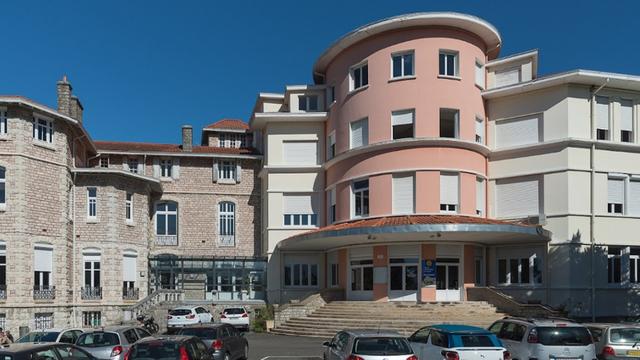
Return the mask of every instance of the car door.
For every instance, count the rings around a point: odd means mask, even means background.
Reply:
[[[91,360],[96,359],[91,355],[83,350],[68,344],[63,344],[55,347],[61,359],[66,360]]]
[[[61,360],[60,357],[53,347],[46,347],[48,348],[37,350],[39,351],[34,351],[32,354],[31,359],[36,360]]]
[[[132,344],[136,342],[139,338],[134,328],[133,328],[126,330],[123,333],[125,341],[126,339],[126,343],[122,345],[124,354],[125,353],[126,353]]]
[[[412,334],[408,339],[415,355],[421,360],[425,360],[427,359],[426,355],[427,345],[429,339],[430,327],[423,327]]]
[[[442,359],[443,357],[441,353],[442,349],[448,348],[448,334],[442,332],[434,329],[432,329],[427,343],[425,354],[425,359],[433,360]]]
[[[62,343],[73,344],[77,341],[77,337],[74,332],[75,331],[69,330],[64,332],[60,335],[58,342]]]

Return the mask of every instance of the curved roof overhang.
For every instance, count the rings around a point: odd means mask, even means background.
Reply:
[[[332,44],[320,56],[313,67],[313,78],[316,83],[322,83],[323,75],[329,63],[341,52],[347,48],[363,40],[381,33],[402,29],[417,27],[434,26],[441,26],[457,28],[470,32],[476,35],[485,43],[488,53],[500,47],[502,41],[498,30],[490,23],[480,18],[470,15],[452,12],[422,12],[396,16],[370,23],[354,30],[345,35]]]

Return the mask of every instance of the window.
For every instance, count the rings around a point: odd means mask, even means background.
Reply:
[[[505,285],[524,284],[528,285],[533,284],[538,284],[542,283],[542,277],[540,262],[535,254],[527,258],[503,258],[498,260],[498,284]]]
[[[633,142],[633,101],[629,100],[621,100],[621,142]]]
[[[218,178],[220,180],[231,180],[235,182],[236,176],[236,164],[234,161],[230,161],[225,160],[225,161],[219,161]]]
[[[219,203],[219,244],[223,246],[235,246],[235,203],[226,201]]]
[[[455,77],[459,76],[458,66],[459,68],[458,59],[458,52],[448,51],[442,51],[441,49],[439,56],[439,75],[444,76],[448,76]]]
[[[8,121],[7,110],[5,109],[1,109],[0,107],[0,136],[2,135],[6,135],[8,132]]]
[[[353,211],[354,217],[365,217],[369,215],[369,180],[367,179],[365,180],[355,181],[352,186],[353,200]]]
[[[87,187],[87,217],[91,219],[96,219],[97,217],[97,188],[93,187],[89,187],[88,189]]]
[[[330,279],[330,285],[331,287],[335,287],[339,286],[339,264],[335,263],[332,263],[330,269],[330,274],[331,272]]]
[[[160,166],[161,174],[160,172],[161,177],[168,178],[172,177],[172,160],[168,159],[162,159],[160,162]]]
[[[484,216],[485,202],[485,188],[484,179],[478,177],[477,179],[476,177],[476,215],[480,216]]]
[[[101,268],[100,253],[93,251],[83,252],[84,274],[84,281],[83,298],[100,298],[101,274]]]
[[[332,132],[327,138],[327,160],[329,160],[336,156],[336,145],[335,132]]]
[[[624,214],[624,184],[625,180],[622,178],[608,178],[608,192],[607,197],[608,201],[607,208],[607,212],[611,214]]]
[[[53,314],[54,313],[35,313],[34,318],[34,325],[35,330],[41,330],[50,329],[54,327]],[[51,352],[50,358],[54,359],[57,357],[52,353]]]
[[[335,222],[336,220],[336,192],[335,188],[329,190],[327,195],[328,199],[327,198],[328,208],[328,223],[331,224]]]
[[[292,165],[318,165],[318,141],[283,141],[283,151],[284,163]]]
[[[629,193],[629,203],[627,207],[627,213],[631,215],[638,216],[640,215],[640,177],[633,176],[630,178],[628,191]]]
[[[394,78],[408,77],[414,75],[414,52],[413,51],[409,52],[395,54],[392,54],[392,72],[391,77]]]
[[[109,166],[109,157],[107,156],[101,156],[99,162],[99,166],[102,168],[108,168]]]
[[[0,299],[6,299],[6,284],[7,286],[6,277],[6,264],[7,266],[6,257],[6,244],[4,241],[0,241]]]
[[[509,69],[499,70],[495,71],[495,88],[516,84],[521,82],[521,70],[519,65],[518,67],[508,68]]]
[[[440,137],[449,138],[458,138],[459,118],[459,111],[454,109],[440,109]]]
[[[98,327],[102,325],[101,320],[101,312],[99,311],[90,311],[88,312],[82,312],[82,321],[83,327]]]
[[[622,254],[625,248],[619,247],[614,247],[610,246],[608,249],[608,283],[612,284],[621,283],[622,281]]]
[[[302,95],[298,97],[299,103],[299,109],[297,110],[304,111],[317,111],[319,110],[318,105],[318,96],[316,95]]]
[[[53,284],[52,274],[53,250],[50,246],[36,246],[34,250],[34,290],[49,290]]]
[[[527,178],[501,179],[496,180],[496,217],[501,218],[522,218],[530,216],[537,216],[541,214],[542,206],[540,202],[540,190],[542,186],[540,178],[535,177]]]
[[[129,250],[124,252],[122,260],[123,282],[123,297],[126,299],[137,299],[135,287],[137,276],[137,252]]]
[[[539,130],[540,118],[539,114],[538,114],[512,119],[499,120],[495,122],[496,148],[512,147],[533,144],[540,142],[542,137]]]
[[[368,143],[368,120],[369,119],[365,118],[360,120],[355,121],[350,124],[350,147],[351,149],[367,145]]]
[[[391,120],[392,126],[393,139],[411,138],[414,137],[414,126],[415,112],[412,108],[411,110],[406,110],[396,111],[392,112]]]
[[[630,283],[635,284],[640,283],[640,270],[639,266],[640,264],[640,248],[630,248],[629,265],[629,272],[630,274],[629,279]]]
[[[336,101],[335,94],[335,86],[331,85],[326,89],[327,107],[328,107]]]
[[[4,208],[6,204],[6,170],[4,167],[0,167],[0,209]]]
[[[133,193],[128,193],[127,191],[125,201],[125,217],[126,221],[131,222],[133,222]]]
[[[178,224],[177,219],[177,204],[173,202],[163,202],[156,205],[156,235],[161,236],[166,236],[176,238],[177,236],[177,228]]]
[[[315,211],[314,200],[311,195],[291,195],[285,194],[283,197],[283,222],[284,226],[317,226],[317,211]]]
[[[0,328],[7,329],[7,326],[6,313],[0,313]]]
[[[355,66],[351,68],[350,73],[350,90],[352,91],[364,87],[368,85],[368,66],[366,62]]]
[[[609,127],[610,123],[609,100],[607,97],[596,96],[595,114],[596,120],[596,136],[597,140],[609,140]]]
[[[219,146],[227,148],[241,148],[246,146],[245,143],[246,139],[245,134],[237,133],[219,133]]]
[[[414,178],[413,174],[394,174],[392,178],[392,211],[394,215],[401,214],[412,214],[415,212],[414,185]]]
[[[456,213],[458,209],[459,185],[459,178],[458,174],[453,174],[441,173],[440,178],[440,213]]]
[[[481,88],[484,89],[485,85],[485,78],[484,65],[476,59],[475,66],[475,84]]]
[[[477,143],[484,144],[484,136],[485,130],[484,125],[484,121],[481,117],[476,117],[475,136],[475,140]]]
[[[318,264],[290,264],[285,266],[285,286],[298,287],[318,286]]]
[[[53,137],[53,125],[52,121],[51,121],[37,117],[33,119],[33,138],[39,141],[50,143],[52,143]]]
[[[128,171],[129,171],[132,173],[138,173],[139,167],[139,162],[138,158],[133,158],[129,157],[127,163],[128,167]]]

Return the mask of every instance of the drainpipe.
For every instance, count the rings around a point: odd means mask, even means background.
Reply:
[[[595,163],[594,159],[595,153],[596,131],[595,116],[595,102],[596,94],[601,90],[609,83],[610,79],[606,78],[604,83],[591,93],[590,116],[591,135],[590,158],[590,246],[591,254],[590,259],[591,271],[591,318],[592,322],[596,322],[596,317],[595,313],[596,309],[596,293],[595,270],[595,237],[594,233],[595,227],[595,203],[594,199],[595,195],[595,188],[594,184],[595,178]]]
[[[77,308],[76,275],[76,210],[75,206],[76,200],[76,186],[77,174],[73,172],[72,181],[72,198],[70,206],[72,207],[72,272],[71,276],[72,308],[72,324],[75,328],[77,325]],[[83,135],[76,137],[72,142],[72,160],[73,168],[77,168],[76,159],[76,154],[77,150],[76,143],[87,136],[83,134]]]

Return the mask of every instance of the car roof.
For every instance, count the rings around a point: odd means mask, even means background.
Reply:
[[[53,345],[61,345],[61,343],[49,342],[44,342],[40,343],[13,343],[6,345],[0,346],[0,353],[15,353],[19,352],[37,350],[43,348],[47,348]]]
[[[380,329],[355,329],[351,330],[343,330],[352,336],[357,337],[403,337],[402,335],[395,331]]]
[[[85,333],[109,332],[119,332],[134,328],[138,328],[140,327],[129,325],[117,325],[115,326],[109,326],[93,329],[87,330]]]
[[[200,306],[181,306],[173,308],[172,308],[168,311],[179,310],[192,310],[198,307],[202,307]]]
[[[202,324],[190,325],[182,327],[181,329],[195,329],[204,328],[202,329],[211,328],[217,328],[225,326],[231,326],[231,325],[220,323],[211,323],[207,324]]]
[[[473,326],[453,324],[438,324],[429,327],[437,330],[450,333],[471,333],[486,334],[490,334],[489,330],[482,328]]]
[[[146,337],[137,341],[136,344],[138,344],[155,341],[168,341],[181,342],[192,338],[196,338],[194,336],[186,335],[162,335],[160,336],[154,336]]]
[[[582,325],[589,327],[606,328],[640,328],[640,324],[636,323],[586,323]]]
[[[531,318],[509,317],[504,317],[501,321],[517,321],[530,324],[537,326],[545,326],[554,327],[561,323],[565,327],[584,327],[586,324],[581,324],[574,321],[570,319],[556,317],[542,318]]]

